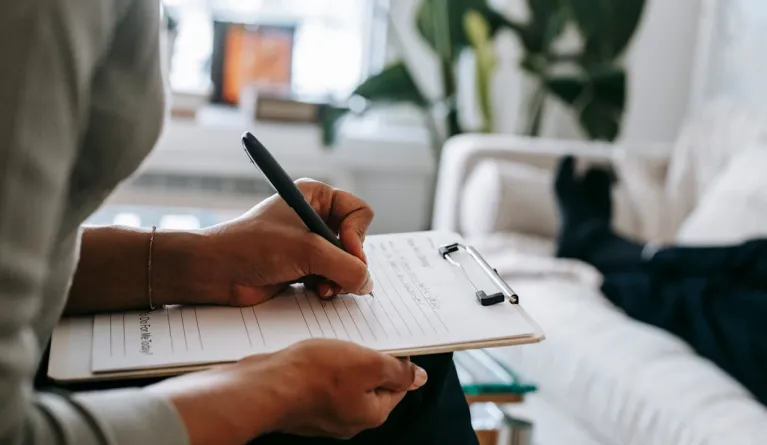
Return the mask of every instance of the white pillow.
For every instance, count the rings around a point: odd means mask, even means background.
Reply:
[[[467,236],[481,236],[499,232],[511,232],[522,233],[551,239],[555,237],[559,231],[560,219],[553,187],[554,175],[552,171],[522,163],[495,159],[487,159],[478,163],[467,179],[461,196],[460,227]],[[624,185],[620,184],[614,190],[613,196],[614,212],[614,227],[621,233],[634,236],[638,231],[638,224],[632,201]]]
[[[683,223],[677,234],[677,243],[689,245],[714,245],[739,243],[755,237],[767,237],[767,146],[755,146],[736,155],[723,172],[714,179],[700,203]]]
[[[767,144],[767,115],[761,110],[754,109],[729,98],[721,98],[712,102],[697,112],[695,116],[687,122],[673,148],[665,187],[669,204],[664,213],[668,226],[678,231],[685,220],[700,203],[708,191],[714,177],[724,170],[731,160],[739,153],[757,144]]]
[[[464,233],[469,236],[478,236],[498,232],[516,232],[552,238],[558,233],[559,218],[552,186],[553,176],[551,172],[521,163],[488,159],[479,162],[468,177],[464,187],[461,202],[460,223]]]
[[[616,194],[621,198],[616,205],[619,209],[622,203],[627,209],[622,212],[618,211],[616,226],[620,227],[629,225],[630,221],[623,221],[619,218],[628,219],[627,212],[631,212],[636,221],[636,233],[633,234],[638,240],[657,243],[665,243],[673,241],[677,231],[669,229],[663,216],[666,205],[666,197],[664,188],[667,160],[664,156],[652,156],[637,150],[616,149],[611,158],[621,185],[616,188]],[[620,194],[625,190],[625,196]]]

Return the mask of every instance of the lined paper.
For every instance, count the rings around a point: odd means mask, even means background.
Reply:
[[[234,361],[250,354],[276,351],[303,340],[314,338],[331,338],[351,341],[384,351],[402,351],[426,349],[437,346],[533,335],[535,330],[512,304],[483,307],[476,303],[472,286],[464,273],[439,256],[437,247],[461,240],[455,234],[436,232],[420,232],[407,234],[370,236],[364,246],[375,285],[374,296],[343,295],[326,302],[301,285],[292,286],[269,301],[256,306],[238,308],[177,306],[151,311],[108,314],[95,316],[91,368],[94,373],[111,371],[178,366]]]

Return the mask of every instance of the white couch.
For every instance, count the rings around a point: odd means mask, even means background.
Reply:
[[[767,443],[767,411],[743,387],[672,334],[628,318],[599,293],[600,275],[584,263],[552,259],[553,236],[558,224],[550,182],[557,159],[567,152],[582,160],[611,164],[623,180],[615,197],[619,230],[636,238],[661,242],[683,241],[687,244],[728,242],[767,233],[767,174],[767,150],[758,151],[767,140],[767,118],[723,101],[713,105],[690,120],[674,146],[622,146],[583,142],[546,140],[496,135],[465,135],[452,139],[445,147],[439,173],[433,228],[461,231],[487,258],[520,294],[522,305],[540,322],[548,338],[540,344],[492,351],[540,389],[525,404],[508,408],[516,415],[534,421],[534,442],[538,445],[704,445],[721,444],[754,445]],[[744,177],[743,168],[753,171],[743,187],[732,187],[732,178]],[[740,230],[732,225],[750,219],[750,228]],[[747,152],[752,159],[742,159],[737,167],[729,167]],[[718,179],[726,170],[731,179]],[[738,192],[748,199],[732,199]],[[724,188],[725,194],[711,191]]]

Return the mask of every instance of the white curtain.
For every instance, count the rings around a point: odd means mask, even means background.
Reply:
[[[701,30],[701,62],[698,66],[698,85],[693,104],[699,105],[721,97],[728,97],[742,102],[750,106],[767,109],[767,0],[710,0],[708,4]]]

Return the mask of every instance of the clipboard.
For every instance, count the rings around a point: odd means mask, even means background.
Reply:
[[[507,338],[478,337],[474,340],[455,342],[447,341],[420,348],[376,348],[392,355],[419,355],[443,353],[464,350],[519,345],[539,342],[545,338],[543,331],[521,306],[519,296],[473,247],[465,245],[460,236],[451,232],[415,232],[410,234],[376,235],[367,238],[379,240],[381,246],[390,243],[399,242],[407,237],[417,240],[428,247],[430,259],[439,270],[450,275],[454,287],[459,280],[467,282],[461,289],[472,289],[474,293],[462,292],[464,305],[475,307],[475,313],[480,310],[495,314],[500,310],[514,314],[516,320],[526,325],[526,334]],[[89,382],[164,377],[196,371],[235,361],[241,357],[229,360],[214,360],[203,363],[154,367],[143,369],[117,370],[92,372],[92,352],[96,325],[95,316],[63,319],[53,333],[48,370],[48,377],[61,385]],[[368,256],[371,263],[371,270],[377,285],[376,298],[392,284],[376,276],[376,253],[374,249]],[[238,308],[214,308],[214,310],[238,310]],[[268,302],[256,307],[261,307],[272,303]]]

